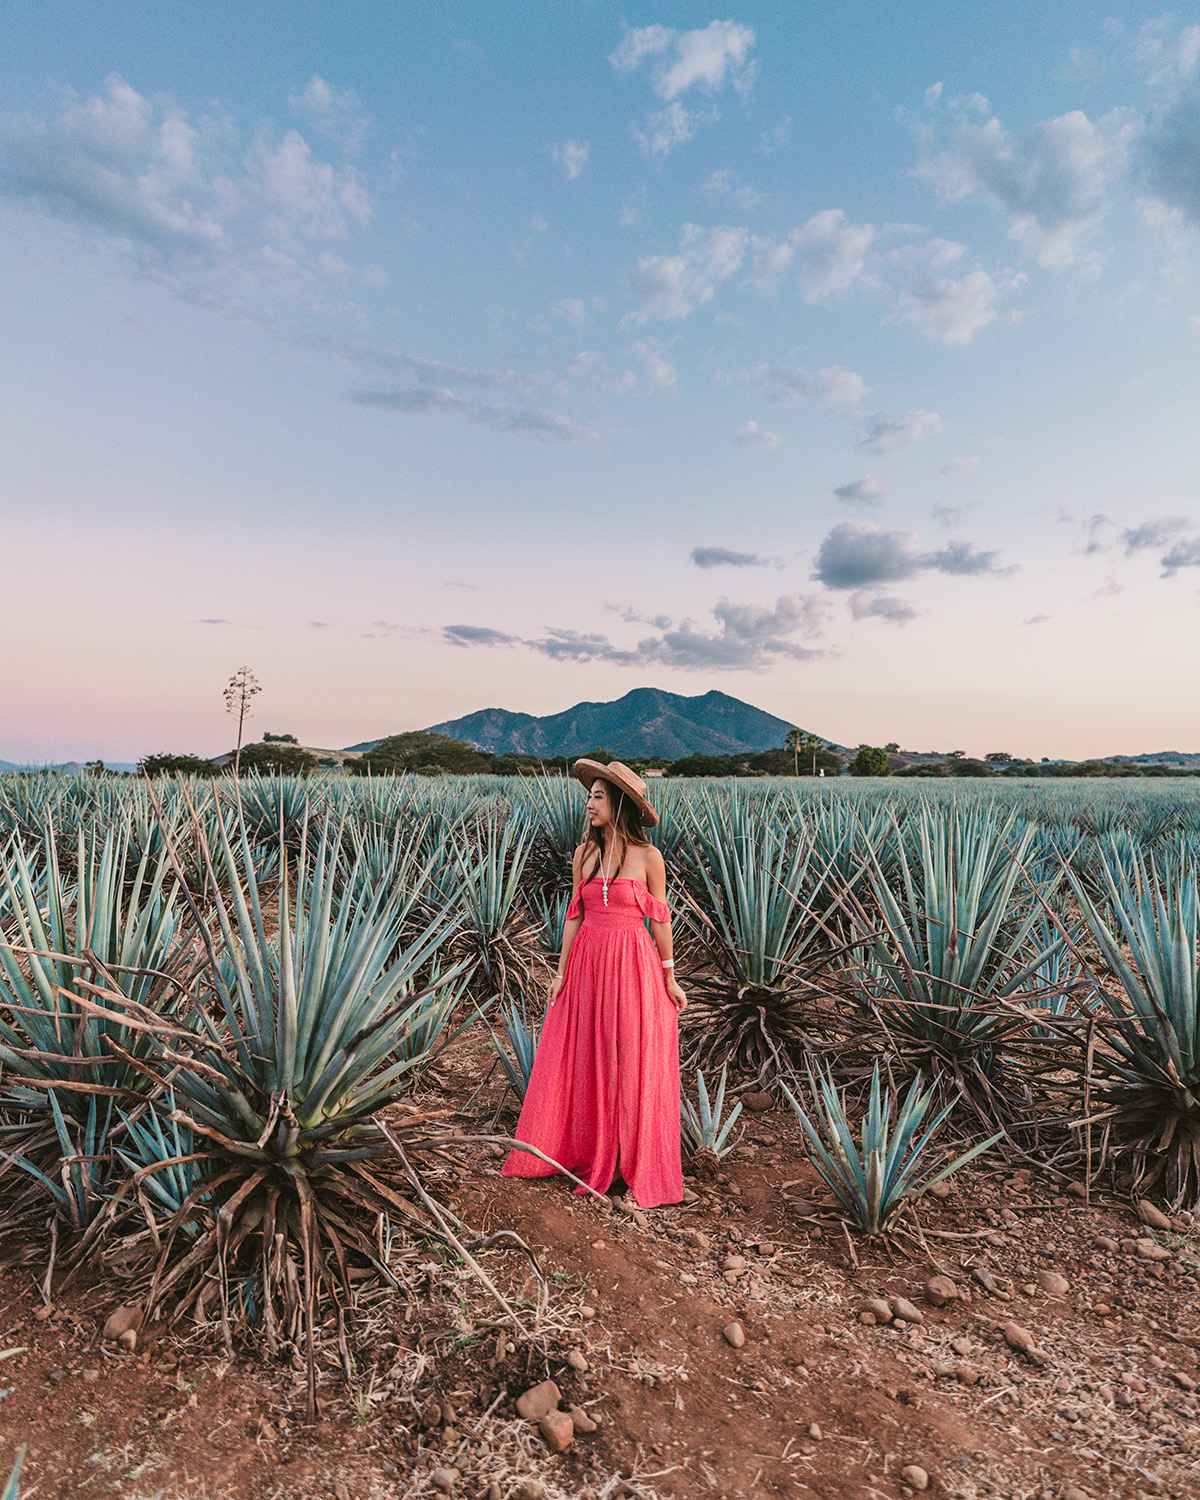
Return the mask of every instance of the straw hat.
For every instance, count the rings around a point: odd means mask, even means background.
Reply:
[[[660,817],[645,797],[646,782],[624,763],[614,761],[607,765],[584,758],[574,762],[573,773],[589,790],[596,779],[604,779],[631,799],[640,810],[640,822],[643,826],[652,827],[658,824]]]

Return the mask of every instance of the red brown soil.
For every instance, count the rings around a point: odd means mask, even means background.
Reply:
[[[1128,1248],[1144,1230],[1127,1204],[1054,1197],[1051,1187],[965,1171],[948,1199],[923,1199],[918,1211],[929,1254],[911,1234],[885,1243],[849,1239],[804,1160],[790,1112],[749,1116],[744,1143],[697,1205],[633,1216],[572,1195],[563,1182],[501,1180],[496,1159],[462,1147],[463,1170],[434,1173],[435,1193],[477,1229],[514,1228],[535,1251],[552,1288],[551,1312],[541,1348],[506,1332],[496,1306],[445,1252],[420,1248],[423,1297],[383,1292],[363,1302],[367,1327],[351,1388],[327,1360],[319,1425],[304,1427],[303,1376],[289,1365],[265,1366],[249,1348],[228,1359],[208,1329],[183,1342],[170,1330],[148,1328],[133,1355],[100,1345],[102,1321],[124,1298],[121,1284],[86,1284],[57,1298],[52,1315],[39,1318],[41,1265],[8,1270],[0,1280],[1,1353],[0,1377],[0,1462],[26,1443],[25,1496],[203,1497],[207,1500],[433,1496],[429,1470],[452,1458],[463,1473],[456,1495],[513,1494],[521,1477],[539,1476],[548,1495],[630,1494],[758,1500],[795,1495],[870,1500],[913,1493],[900,1472],[913,1463],[929,1473],[929,1495],[1032,1497],[1200,1496],[1198,1236],[1160,1234],[1174,1258],[1158,1267]],[[516,1395],[548,1375],[602,1424],[556,1457],[512,1411]],[[488,1250],[481,1259],[529,1325],[537,1285],[523,1256]],[[485,1070],[479,1045],[464,1037],[454,1071],[426,1081],[425,1102],[445,1084],[447,1106],[463,1105]],[[864,1297],[899,1294],[920,1306],[925,1322],[899,1330],[858,1320]],[[939,1310],[922,1300],[925,1280],[936,1269],[951,1276],[964,1295]],[[1014,1319],[1034,1337],[1032,1358],[1008,1347],[999,1326]],[[1070,1290],[1054,1297],[1036,1287],[1039,1269],[1062,1273]],[[498,1097],[492,1082],[471,1108],[486,1123]],[[745,1347],[731,1348],[721,1330],[736,1319],[745,1330]],[[731,1250],[747,1261],[741,1275],[725,1277],[720,1266]],[[585,1352],[586,1375],[566,1365],[570,1348]],[[1125,1243],[1115,1253],[1096,1246],[1097,1234]],[[994,1293],[974,1279],[967,1262],[976,1261]]]

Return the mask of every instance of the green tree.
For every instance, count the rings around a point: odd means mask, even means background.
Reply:
[[[850,764],[850,773],[855,776],[887,776],[889,769],[887,753],[880,747],[861,745]]]
[[[190,754],[173,754],[165,752],[144,757],[139,763],[139,770],[145,775],[151,777],[170,774],[203,776],[210,777],[218,774],[218,769],[213,761]]]
[[[384,738],[350,765],[356,774],[400,774],[407,772],[475,774],[491,770],[492,757],[469,743],[448,736],[420,731],[412,731]]]
[[[262,774],[307,775],[318,766],[317,758],[308,751],[297,745],[276,742],[269,743],[261,742],[249,744],[242,748],[240,756],[241,764],[248,770]]]

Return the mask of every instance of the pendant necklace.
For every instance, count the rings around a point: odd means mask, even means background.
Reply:
[[[602,865],[601,871],[602,877],[602,891],[603,903],[606,908],[609,904],[608,897],[608,889],[610,876],[605,874]],[[615,852],[617,842],[614,836],[613,847]]]

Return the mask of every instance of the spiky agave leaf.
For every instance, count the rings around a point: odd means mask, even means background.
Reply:
[[[1097,853],[1106,898],[1102,904],[1091,896],[1074,870],[1067,874],[1093,936],[1122,991],[1117,996],[1101,985],[1097,992],[1112,1022],[1107,1031],[1108,1048],[1097,1049],[1095,1064],[1105,1102],[1117,1112],[1110,1136],[1119,1153],[1131,1155],[1135,1182],[1146,1187],[1161,1183],[1174,1207],[1200,1205],[1200,870],[1182,843],[1175,854],[1154,859],[1135,851],[1122,857],[1112,846]]]
[[[706,788],[696,795],[687,836],[680,842],[681,924],[703,948],[710,963],[688,975],[692,1001],[684,1021],[693,1039],[687,1060],[696,1066],[726,1063],[755,1075],[764,1088],[807,1051],[810,1031],[817,1021],[813,1000],[818,991],[817,976],[829,962],[833,950],[819,914],[813,913],[807,898],[812,879],[814,843],[801,822],[772,819],[740,789],[719,796]]]
[[[783,1091],[809,1143],[814,1166],[851,1217],[856,1228],[871,1237],[886,1234],[908,1202],[995,1144],[1003,1136],[1001,1131],[974,1146],[937,1171],[921,1179],[922,1160],[936,1132],[954,1105],[945,1105],[921,1132],[933,1098],[932,1090],[925,1090],[918,1074],[897,1114],[894,1097],[882,1089],[878,1062],[873,1069],[868,1106],[857,1142],[846,1114],[844,1099],[840,1096],[828,1066],[808,1073],[812,1102],[811,1113],[784,1084]]]
[[[715,1173],[717,1164],[732,1148],[735,1143],[729,1141],[730,1134],[742,1111],[742,1104],[739,1100],[723,1119],[727,1069],[722,1067],[715,1103],[711,1102],[703,1071],[697,1070],[698,1109],[686,1096],[680,1094],[681,1124],[684,1143],[692,1159],[697,1175],[710,1176]]]

